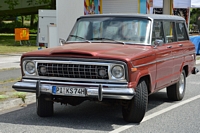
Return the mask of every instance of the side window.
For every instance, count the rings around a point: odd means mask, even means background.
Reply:
[[[176,41],[175,34],[175,23],[173,22],[167,21],[165,21],[163,22],[165,35],[166,43],[176,42],[174,41]]]
[[[178,41],[180,41],[189,40],[187,35],[187,31],[185,25],[185,23],[183,22],[177,22],[176,25],[177,37]]]
[[[152,44],[153,44],[155,40],[163,40],[163,43],[165,39],[164,38],[164,34],[162,24],[163,26],[162,21],[154,21],[152,35]]]

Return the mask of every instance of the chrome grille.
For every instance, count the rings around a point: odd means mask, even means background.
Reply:
[[[48,63],[38,63],[37,68],[37,69],[39,76],[59,77],[70,78],[76,78],[93,79],[109,79],[108,74],[108,66],[94,65],[76,64],[66,64]],[[103,72],[103,74],[99,74]],[[46,72],[44,72],[45,69]],[[43,72],[42,71],[43,68]]]

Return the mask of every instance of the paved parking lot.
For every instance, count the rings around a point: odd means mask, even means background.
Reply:
[[[7,54],[3,55],[0,55],[0,69],[16,68],[20,68],[20,64],[19,66],[20,62],[20,58],[22,54]]]

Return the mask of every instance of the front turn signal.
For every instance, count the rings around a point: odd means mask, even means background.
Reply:
[[[137,71],[137,68],[131,68],[132,73],[133,72]]]

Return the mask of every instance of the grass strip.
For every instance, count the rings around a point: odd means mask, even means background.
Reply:
[[[16,82],[20,80],[22,78],[20,77],[18,78],[11,78],[6,80],[0,81],[0,84],[3,84],[12,82]]]

